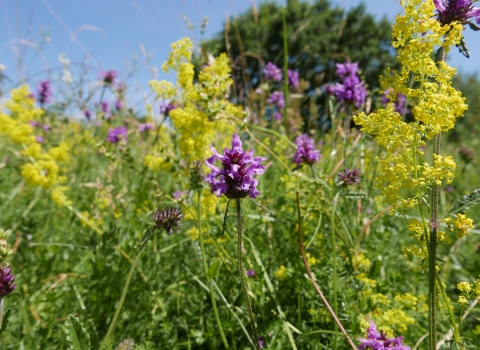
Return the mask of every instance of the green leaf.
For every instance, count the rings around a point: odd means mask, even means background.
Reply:
[[[217,276],[219,268],[221,263],[217,260],[210,265],[208,269],[207,276],[208,280],[215,278]]]
[[[465,57],[470,58],[469,50],[463,37],[462,37],[459,44],[455,45],[459,48],[460,53],[462,53]]]
[[[460,212],[470,209],[470,207],[479,203],[480,199],[480,188],[476,188],[473,192],[464,196],[455,202],[450,210],[446,213],[445,217],[448,215],[455,215]]]
[[[470,21],[469,26],[470,28],[475,31],[479,31],[480,29],[480,27],[479,27],[473,23],[471,22]]]
[[[71,350],[90,350],[91,348],[90,336],[78,318],[73,316],[74,315],[69,315],[65,324],[65,332],[67,336],[66,339],[69,345]]]
[[[366,194],[361,192],[348,191],[344,193],[341,193],[340,195],[341,197],[348,198],[362,198],[366,197]]]
[[[5,331],[9,322],[9,317],[10,319],[12,309],[10,307],[5,313],[3,317],[2,325],[1,326],[0,331],[0,335]]]

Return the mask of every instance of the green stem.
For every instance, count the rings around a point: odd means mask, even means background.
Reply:
[[[110,338],[113,336],[117,320],[120,314],[123,304],[125,300],[128,289],[134,272],[135,272],[135,268],[139,258],[148,241],[148,235],[144,242],[141,246],[140,249],[135,258],[130,269],[121,297],[120,301],[113,319],[111,323],[106,336],[101,346],[100,350],[107,349],[111,348],[111,343]]]
[[[208,269],[205,250],[202,226],[201,219],[202,221],[201,200],[201,189],[197,193],[197,222],[199,233],[200,244],[202,256],[203,266],[205,276],[207,280],[212,305],[216,321],[221,338],[224,345],[225,349],[229,349],[229,345],[223,329],[221,321],[219,315],[217,306],[214,292],[211,280],[208,275]]]
[[[254,317],[247,290],[247,289],[242,263],[242,218],[241,209],[240,198],[236,198],[237,219],[238,239],[238,265],[240,277],[242,283],[242,287],[246,303],[254,338],[255,345],[258,350],[260,349],[259,344],[257,330],[255,324]]]
[[[335,222],[336,208],[339,196],[339,193],[337,193],[334,198],[332,211],[331,222],[331,242],[332,246],[333,270],[333,310],[336,316],[338,314],[337,288],[337,270],[336,245],[335,226]],[[333,339],[333,349],[336,350],[337,348],[337,338],[334,334]],[[338,333],[338,325],[334,322],[334,331]]]
[[[283,31],[283,35],[284,57],[284,66],[283,70],[284,82],[284,99],[285,103],[284,108],[285,132],[287,135],[288,121],[287,113],[288,101],[288,45],[287,36],[286,13],[286,7],[283,7],[282,11]]]
[[[3,319],[4,303],[4,297],[2,297],[4,296],[0,297],[0,330],[2,327],[3,323]]]

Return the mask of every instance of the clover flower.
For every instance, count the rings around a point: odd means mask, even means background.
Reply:
[[[110,70],[106,71],[103,71],[99,73],[99,75],[102,79],[104,84],[106,85],[110,85],[114,84],[118,74],[117,73],[115,70]]]
[[[359,346],[359,350],[365,350],[369,349],[376,350],[382,350],[386,349],[397,350],[410,350],[410,347],[402,344],[404,338],[403,336],[395,338],[387,338],[385,335],[378,331],[374,322],[370,320],[370,326],[367,330],[367,338],[361,338],[357,339],[362,343]]]
[[[360,177],[361,173],[356,167],[351,170],[347,169],[345,169],[343,173],[341,171],[338,175],[340,183],[344,186],[352,185],[361,183],[360,182]]]
[[[303,164],[311,165],[317,162],[322,156],[319,150],[315,149],[314,140],[306,134],[302,134],[297,137],[295,141],[297,148],[293,161],[299,165]]]
[[[267,100],[267,103],[275,104],[278,108],[284,108],[285,106],[285,101],[283,92],[279,91],[274,91]]]
[[[168,117],[171,111],[175,109],[176,109],[176,105],[173,103],[172,102],[168,103],[164,102],[160,107],[160,113],[167,117]]]
[[[206,176],[205,180],[210,184],[212,193],[219,197],[223,194],[230,199],[249,197],[256,198],[259,193],[257,189],[258,180],[252,176],[259,175],[264,173],[265,167],[260,163],[267,158],[259,157],[252,158],[253,154],[253,149],[248,152],[243,150],[241,141],[238,135],[234,134],[232,138],[232,149],[225,148],[222,156],[210,144],[210,147],[214,155],[206,160],[205,164],[213,171]],[[222,164],[222,170],[214,165],[215,160],[220,160]]]
[[[364,104],[367,96],[367,92],[364,86],[364,82],[361,82],[358,76],[358,62],[351,63],[347,62],[343,64],[336,64],[337,69],[336,72],[342,79],[342,83],[337,83],[333,90],[338,100],[345,103],[354,104],[359,107]]]
[[[139,126],[138,130],[142,133],[149,130],[153,130],[155,127],[156,126],[152,123],[141,123]]]
[[[295,89],[297,89],[299,85],[299,73],[296,71],[292,70],[288,70],[287,74],[288,76],[288,84],[294,88]]]
[[[154,213],[153,218],[154,223],[156,228],[160,230],[165,230],[170,236],[174,232],[178,232],[176,228],[182,225],[181,220],[183,215],[180,209],[172,207],[170,207],[165,210],[158,210]]]
[[[4,297],[12,292],[16,289],[16,287],[13,283],[15,278],[11,273],[11,268],[5,267],[7,268],[1,268],[0,271],[0,298]]]
[[[39,82],[37,93],[37,100],[42,106],[47,103],[51,103],[51,98],[53,95],[52,89],[50,80],[45,80]]]
[[[126,126],[119,126],[121,127],[114,128],[110,128],[107,135],[106,140],[108,142],[113,143],[117,143],[123,140],[126,140],[127,136],[127,131],[128,131]]]
[[[281,81],[283,76],[282,73],[281,69],[271,62],[268,62],[264,70],[264,73],[267,80],[270,79],[274,80],[275,81]]]
[[[471,20],[475,20],[477,24],[480,24],[480,8],[473,7],[473,4],[471,0],[434,0],[434,4],[438,12],[437,19],[442,25],[446,25],[456,21],[461,23],[463,25],[471,24]]]

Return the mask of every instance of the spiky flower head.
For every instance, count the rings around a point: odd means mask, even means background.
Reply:
[[[15,278],[11,273],[11,268],[5,267],[7,268],[1,268],[0,271],[0,297],[4,297],[12,292],[16,289],[16,287],[13,283]]]
[[[397,350],[410,350],[410,347],[402,344],[404,338],[403,336],[395,338],[387,338],[386,335],[378,331],[374,322],[370,320],[370,326],[367,330],[367,338],[359,338],[358,340],[360,341],[359,350],[365,350],[369,349],[374,350],[382,350],[386,349]]]
[[[281,69],[271,62],[268,62],[266,66],[265,65],[264,73],[267,80],[270,79],[274,80],[275,81],[281,81],[283,76],[282,73]]]
[[[51,98],[53,94],[51,86],[51,81],[47,79],[48,80],[40,81],[39,83],[37,93],[37,100],[42,106],[47,103],[51,103]]]
[[[177,108],[174,102],[168,102],[170,103],[164,102],[160,107],[159,109],[160,113],[164,115],[166,117],[168,117],[171,111]]]
[[[299,165],[303,164],[311,165],[317,162],[322,156],[319,150],[315,149],[314,140],[306,134],[302,134],[297,137],[295,141],[297,148],[293,161]]]
[[[475,158],[473,150],[467,147],[463,147],[463,146],[458,149],[458,152],[460,156],[465,163],[472,163]]]
[[[359,170],[355,167],[351,170],[344,168],[344,172],[340,172],[338,175],[340,183],[344,186],[352,185],[361,183],[360,182],[360,176],[361,174]]]
[[[170,207],[165,210],[158,210],[154,213],[153,218],[154,223],[156,228],[160,230],[165,230],[170,236],[174,232],[178,232],[177,228],[181,226],[181,219],[184,217],[180,209],[172,207]]]
[[[259,175],[264,173],[265,167],[260,163],[267,158],[259,157],[252,158],[253,154],[253,149],[248,152],[243,150],[240,138],[236,133],[232,138],[232,149],[225,148],[222,156],[210,144],[210,147],[214,155],[206,160],[206,165],[213,171],[207,175],[205,180],[210,184],[212,193],[219,197],[223,194],[230,199],[243,198],[247,197],[256,198],[259,193],[257,188],[258,180],[252,176]],[[222,170],[214,165],[216,160],[220,160],[222,164]]]
[[[473,19],[478,24],[480,24],[480,8],[473,7],[473,2],[470,0],[434,0],[435,7],[438,11],[437,20],[443,25],[450,24],[454,22],[458,22],[464,25],[471,24]]]
[[[116,77],[117,79],[117,72],[114,70],[109,70],[107,71],[103,71],[99,73],[99,75],[103,81],[104,84],[107,85],[113,85],[115,82]]]

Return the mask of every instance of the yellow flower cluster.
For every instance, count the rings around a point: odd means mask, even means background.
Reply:
[[[393,102],[399,93],[404,94],[413,106],[412,111],[415,121],[406,123],[399,113],[395,112],[391,104],[367,116],[363,113],[353,118],[356,124],[362,126],[362,130],[373,135],[379,144],[385,148],[380,160],[383,166],[383,173],[377,178],[377,187],[382,188],[387,203],[397,204],[400,199],[400,193],[402,189],[413,191],[421,191],[431,184],[441,185],[444,180],[449,184],[453,179],[453,171],[456,165],[451,157],[436,156],[432,166],[423,160],[423,151],[421,147],[425,145],[424,138],[429,139],[442,132],[453,129],[456,118],[462,116],[467,107],[461,94],[451,86],[451,80],[456,71],[444,62],[436,63],[432,58],[435,48],[442,48],[446,54],[452,45],[458,44],[461,38],[462,25],[458,23],[442,26],[433,15],[435,8],[432,1],[412,0],[402,0],[401,2],[406,14],[397,16],[393,29],[393,39],[392,44],[398,51],[398,58],[402,65],[401,72],[387,70],[388,75],[380,77],[381,86]],[[416,204],[416,198],[408,198],[404,209]],[[413,88],[408,84],[413,77]]]
[[[454,233],[456,234],[456,239],[464,237],[468,235],[468,231],[469,229],[473,229],[473,220],[466,217],[466,215],[462,214],[457,214],[457,216],[455,220],[448,218],[443,219],[443,222],[447,224],[449,230]]]
[[[275,273],[275,277],[279,280],[282,281],[284,280],[288,277],[287,270],[284,265],[281,265],[277,270]]]
[[[183,156],[188,162],[205,159],[209,153],[209,146],[213,141],[217,133],[229,134],[233,132],[233,125],[229,122],[228,117],[242,117],[242,111],[227,100],[230,87],[233,81],[230,77],[230,68],[227,56],[223,54],[214,60],[198,74],[198,82],[194,82],[194,66],[191,61],[193,45],[189,38],[184,38],[172,44],[172,50],[167,60],[162,67],[165,72],[173,70],[177,73],[177,84],[180,91],[171,83],[164,81],[151,81],[150,86],[157,94],[157,98],[174,99],[179,103],[179,107],[170,112],[170,117],[179,134],[179,147]]]

